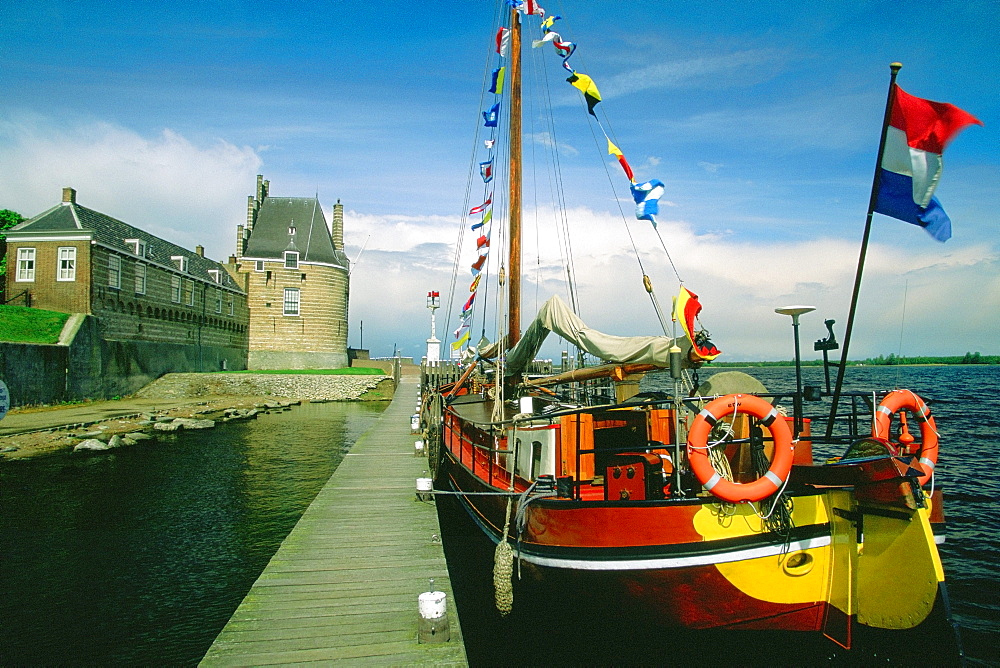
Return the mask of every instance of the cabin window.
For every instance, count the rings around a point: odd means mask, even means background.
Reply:
[[[36,248],[20,248],[17,255],[18,261],[16,282],[33,282],[35,278],[35,268]]]
[[[181,303],[181,278],[176,275],[171,275],[171,301],[174,303]]]
[[[134,286],[136,294],[145,294],[146,290],[146,279],[147,269],[145,264],[137,262],[135,265],[135,275]]]
[[[535,480],[541,469],[542,457],[542,443],[539,441],[532,441],[531,446],[531,468],[529,476],[529,479]]]
[[[76,247],[58,247],[58,264],[57,281],[75,281]]]
[[[298,268],[299,260],[299,253],[295,251],[286,251],[284,254],[284,264],[285,268],[293,269]]]
[[[520,438],[516,438],[514,444],[513,452],[514,454],[514,475],[519,475],[522,473],[520,469],[520,457],[521,447],[522,443]]]
[[[114,255],[109,256],[108,267],[108,286],[117,289],[121,287],[121,257]]]
[[[284,301],[283,314],[285,315],[298,316],[300,312],[300,293],[299,289],[293,288],[284,288]]]

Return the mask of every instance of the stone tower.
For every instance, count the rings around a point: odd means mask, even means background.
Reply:
[[[247,223],[237,228],[238,271],[246,276],[247,296],[250,315],[248,368],[262,370],[340,368],[348,365],[347,347],[349,291],[349,262],[343,250],[343,207],[339,202],[334,206],[332,233],[317,197],[271,197],[268,182],[258,175],[256,196],[248,197]]]

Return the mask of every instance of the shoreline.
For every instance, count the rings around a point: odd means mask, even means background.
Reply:
[[[192,392],[186,396],[153,396],[145,389],[130,397],[116,400],[87,402],[65,406],[27,407],[10,411],[0,423],[0,463],[24,460],[71,451],[85,441],[99,441],[107,447],[92,443],[101,452],[155,437],[157,433],[186,428],[210,428],[221,422],[254,418],[259,414],[307,403],[366,401],[390,401],[394,392],[392,379],[384,376],[372,376],[369,383],[347,383],[336,396],[324,397],[283,396],[272,394],[208,394]],[[292,395],[299,394],[291,391],[283,394]]]

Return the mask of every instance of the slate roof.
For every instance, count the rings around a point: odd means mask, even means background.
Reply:
[[[258,259],[283,259],[285,250],[297,250],[300,254],[299,261],[332,264],[347,268],[348,260],[342,249],[335,249],[325,217],[317,197],[275,197],[267,196],[260,207],[243,256]],[[295,236],[289,235],[289,228],[294,223]]]
[[[122,251],[127,255],[134,255],[134,250],[124,239],[138,239],[146,244],[146,259],[162,265],[174,266],[171,256],[182,256],[187,258],[188,270],[187,275],[215,283],[208,270],[213,269],[221,271],[219,285],[243,292],[221,264],[107,215],[72,202],[64,202],[6,231],[9,241],[16,241],[19,234],[32,235],[40,234],[55,235],[80,231],[91,231],[93,239],[105,245]]]

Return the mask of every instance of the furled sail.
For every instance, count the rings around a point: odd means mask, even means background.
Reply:
[[[626,363],[645,363],[669,368],[669,350],[675,340],[665,336],[642,336],[626,337],[609,335],[588,327],[558,295],[554,295],[540,309],[535,319],[523,334],[519,342],[507,353],[505,376],[510,377],[520,374],[539,351],[548,333],[553,332],[590,354],[607,362]],[[682,351],[683,359],[687,360],[691,345],[687,337],[675,339]]]

